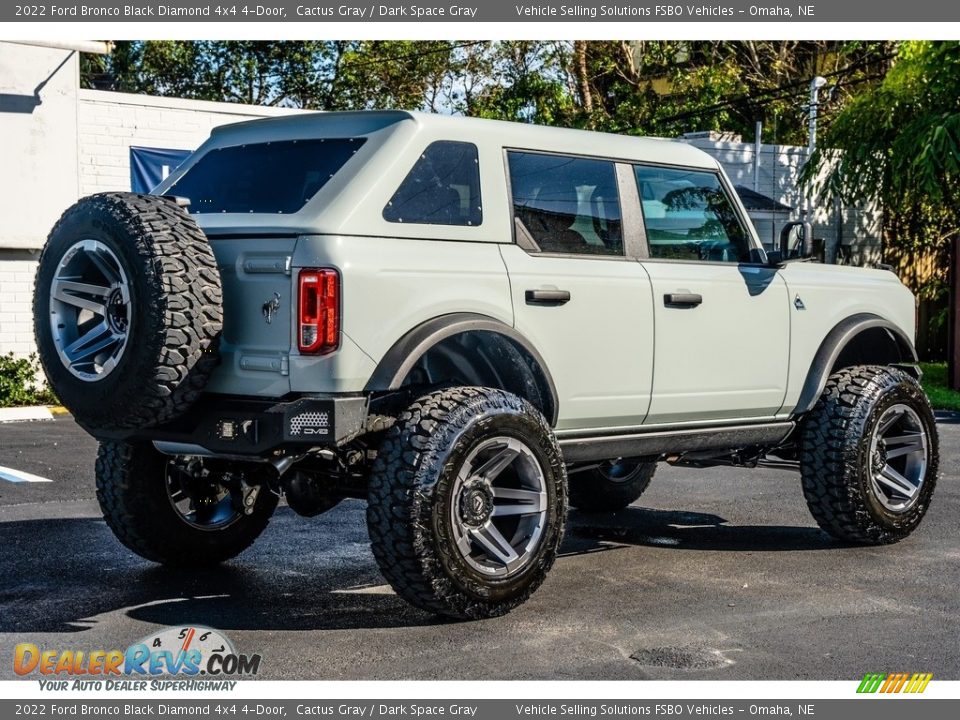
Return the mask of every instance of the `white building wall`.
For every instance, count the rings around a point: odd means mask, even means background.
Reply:
[[[154,97],[78,89],[78,59],[69,51],[0,42],[0,219],[0,352],[25,356],[35,351],[32,323],[32,288],[40,252],[47,234],[61,213],[82,196],[105,191],[130,191],[130,146],[193,150],[205,140],[214,126],[256,118],[293,113],[297,110]]]
[[[41,247],[48,231],[63,209],[76,200],[78,191],[77,152],[77,92],[79,65],[77,53],[68,50],[44,48],[3,42],[0,46],[0,208],[0,248],[36,249]]]
[[[38,253],[25,250],[0,249],[0,354],[13,353],[17,356],[26,356],[35,351],[32,318],[32,297],[34,276],[37,265]]]
[[[207,138],[213,128],[220,125],[263,117],[300,112],[295,110],[126,94],[91,90],[79,90],[78,97],[79,197],[105,191],[130,189],[130,146],[193,150]]]
[[[754,162],[756,151],[754,144],[739,142],[723,142],[702,138],[682,140],[709,153],[719,161],[734,184],[745,186],[795,209],[788,220],[802,220],[801,212],[807,207],[806,193],[799,185],[800,174],[808,156],[806,147],[761,144],[758,167]],[[882,213],[877,205],[853,206],[838,206],[812,198],[814,237],[824,239],[828,249],[837,245],[850,246],[851,262],[855,264],[867,264],[879,262],[881,257]],[[783,223],[778,223],[774,228],[768,223],[758,223],[758,232],[765,245],[772,247]]]
[[[64,208],[75,201],[78,196],[76,102],[79,63],[76,53],[66,50],[34,47],[12,43],[0,43],[0,220],[0,354],[28,355],[34,349],[31,312],[33,275],[46,234]]]

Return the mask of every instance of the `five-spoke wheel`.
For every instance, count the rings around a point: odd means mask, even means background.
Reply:
[[[453,486],[450,513],[456,545],[466,562],[479,572],[498,577],[510,575],[522,569],[530,559],[539,543],[546,520],[547,500],[543,471],[538,460],[523,441],[508,437],[496,437],[485,441],[473,449],[461,467]]]
[[[369,480],[368,526],[373,552],[386,579],[403,598],[424,609],[459,618],[480,618],[500,615],[525,601],[544,579],[555,558],[562,536],[567,506],[565,470],[558,445],[547,421],[530,403],[505,391],[475,387],[458,387],[425,395],[403,412],[382,443]]]
[[[929,452],[927,433],[917,412],[908,405],[898,403],[884,411],[875,427],[871,441],[869,461],[869,469],[876,497],[888,510],[898,513],[907,511],[918,499],[926,476]]]
[[[895,542],[906,537],[918,526],[928,507],[936,484],[938,468],[938,441],[935,420],[926,395],[916,379],[900,368],[884,366],[859,366],[842,369],[830,377],[818,403],[805,418],[801,433],[800,462],[804,494],[811,512],[822,529],[839,539],[855,543],[878,544]]]
[[[93,239],[84,239],[71,246],[63,256],[55,271],[50,287],[50,322],[55,348],[64,366],[75,376],[86,381],[96,381],[109,374],[117,365],[126,347],[132,318],[130,285],[123,266],[113,251],[105,244]]]

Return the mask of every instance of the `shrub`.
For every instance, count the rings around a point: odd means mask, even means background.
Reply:
[[[49,404],[56,402],[56,397],[46,384],[38,379],[40,371],[37,356],[33,354],[26,358],[17,358],[11,353],[0,355],[0,407],[10,407]]]

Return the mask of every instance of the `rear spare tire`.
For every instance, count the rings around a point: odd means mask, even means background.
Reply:
[[[203,233],[189,215],[171,199],[128,193],[105,193],[84,198],[66,211],[51,231],[41,257],[34,292],[34,327],[40,359],[53,390],[79,423],[92,433],[134,430],[163,423],[180,415],[194,402],[217,361],[216,347],[222,327],[221,286],[216,259]]]

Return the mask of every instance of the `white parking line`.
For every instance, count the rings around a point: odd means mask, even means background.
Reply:
[[[49,408],[42,406],[28,407],[4,408],[0,409],[0,423],[45,420],[52,420],[53,416]]]
[[[33,482],[52,482],[52,480],[25,472],[6,467],[0,466],[0,480],[5,480],[12,483]]]
[[[330,592],[337,594],[359,594],[382,595],[392,595],[396,593],[390,585],[379,585],[375,586],[360,586],[333,590]]]

